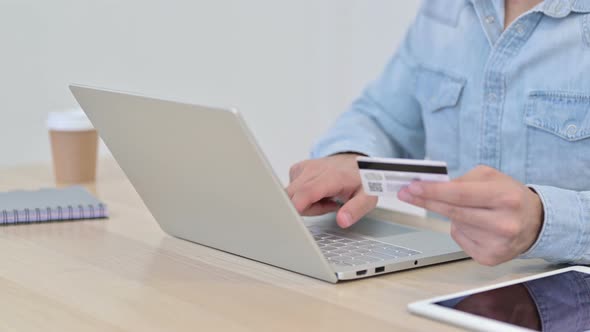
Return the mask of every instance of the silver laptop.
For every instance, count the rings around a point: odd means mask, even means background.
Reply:
[[[73,85],[70,89],[148,208],[164,231],[172,236],[333,283],[338,281],[356,279],[464,258],[467,257],[448,235],[416,229],[384,221],[365,219],[345,231],[338,227],[333,216],[303,220],[292,205],[287,194],[239,114],[234,110],[220,109],[145,97],[124,93]]]

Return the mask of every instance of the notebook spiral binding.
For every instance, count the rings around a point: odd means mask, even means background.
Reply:
[[[70,205],[63,207],[47,207],[43,209],[39,208],[18,210],[4,210],[0,211],[0,224],[12,224],[38,222],[61,221],[85,219],[91,219],[106,218],[108,215],[106,207],[103,203],[95,205],[90,204],[88,205],[80,205],[74,206]]]

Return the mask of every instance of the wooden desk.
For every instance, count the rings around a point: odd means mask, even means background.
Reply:
[[[408,314],[406,304],[413,301],[545,271],[553,268],[540,260],[511,262],[494,268],[480,266],[470,260],[461,261],[334,285],[237,257],[170,237],[163,233],[119,168],[112,160],[102,160],[97,184],[89,186],[110,207],[111,219],[105,220],[10,226],[0,227],[0,331],[332,331],[452,331],[456,328]],[[31,189],[55,185],[49,164],[0,170],[0,190]],[[447,223],[433,220],[417,221],[420,226],[448,230]],[[380,211],[378,215],[410,223],[413,218],[399,214]]]

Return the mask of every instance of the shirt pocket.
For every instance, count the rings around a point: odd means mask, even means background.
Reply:
[[[526,105],[525,118],[527,137],[526,182],[531,184],[548,185],[574,190],[590,190],[590,94],[585,94],[566,92],[535,91],[530,94]]]
[[[460,124],[459,120],[460,106],[460,99],[465,82],[465,80],[456,76],[440,71],[423,67],[418,68],[415,90],[416,92],[416,97],[421,107],[426,139],[426,155],[428,159],[446,161],[449,169],[457,169],[460,165]]]

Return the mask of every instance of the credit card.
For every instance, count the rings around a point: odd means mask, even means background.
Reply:
[[[396,195],[400,189],[414,181],[422,181],[445,182],[450,180],[448,174],[446,162],[439,161],[408,159],[386,158],[357,157],[357,161],[364,191],[369,195],[378,196],[385,196]]]

